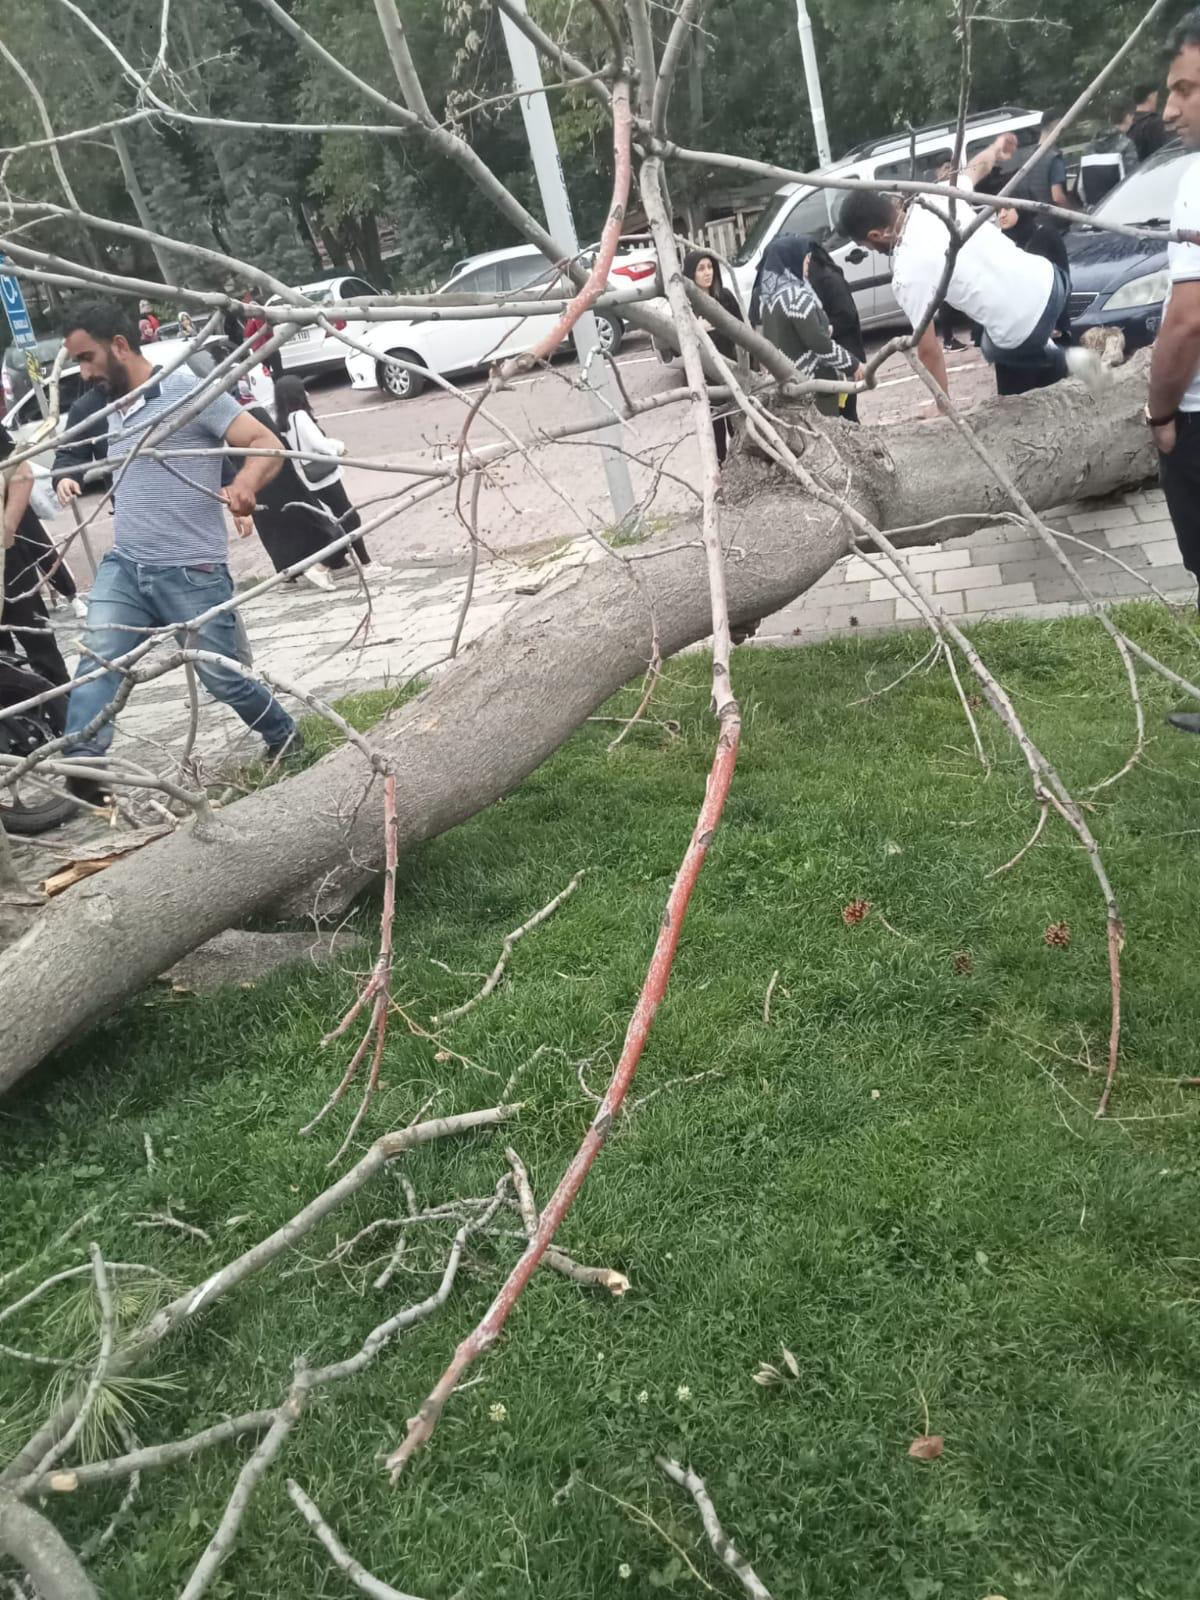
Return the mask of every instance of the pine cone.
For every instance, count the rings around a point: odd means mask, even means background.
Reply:
[[[842,916],[844,923],[848,926],[854,926],[862,922],[868,915],[872,909],[870,901],[856,899],[851,902],[843,909]]]
[[[966,951],[958,951],[952,958],[952,970],[957,975],[970,975],[973,971],[973,959],[971,953]]]
[[[1052,947],[1065,948],[1069,946],[1071,939],[1071,932],[1069,926],[1066,922],[1056,922],[1047,926],[1044,935],[1044,940],[1047,945]]]

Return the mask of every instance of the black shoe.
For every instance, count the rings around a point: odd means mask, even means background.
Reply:
[[[71,777],[66,780],[67,791],[73,798],[85,805],[100,808],[108,808],[112,803],[112,794],[100,781],[81,777]]]
[[[285,760],[290,764],[303,754],[305,746],[305,739],[300,729],[297,725],[288,736],[277,745],[266,747],[266,761],[272,765]]]
[[[968,345],[954,337],[948,340],[943,340],[943,349],[947,352],[958,353],[966,350]]]
[[[1181,731],[1193,734],[1200,734],[1200,712],[1176,712],[1168,715],[1165,720],[1168,724]]]

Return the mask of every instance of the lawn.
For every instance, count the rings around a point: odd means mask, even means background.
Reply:
[[[578,1260],[623,1270],[633,1288],[619,1301],[542,1272],[424,1453],[393,1488],[378,1465],[515,1258],[515,1239],[478,1240],[444,1313],[399,1339],[366,1373],[315,1402],[249,1511],[233,1558],[209,1593],[244,1600],[351,1595],[287,1500],[284,1478],[296,1477],[366,1567],[423,1600],[705,1595],[666,1534],[722,1597],[741,1593],[707,1548],[693,1504],[654,1468],[655,1452],[675,1454],[704,1474],[726,1528],[775,1596],[836,1600],[1182,1600],[1196,1593],[1200,1404],[1199,1096],[1173,1079],[1200,1072],[1200,990],[1195,981],[1200,741],[1164,729],[1165,692],[1145,684],[1150,743],[1137,769],[1093,798],[1092,816],[1127,922],[1124,1051],[1111,1122],[1094,1122],[1109,1018],[1102,904],[1077,842],[1057,823],[1012,873],[989,877],[1029,836],[1036,814],[1023,761],[983,710],[995,771],[983,776],[945,669],[917,674],[869,705],[850,704],[918,659],[926,639],[910,634],[735,655],[746,737],[726,817],[695,896],[674,973],[633,1094],[664,1090],[621,1121],[560,1237]],[[493,1190],[511,1138],[545,1198],[590,1120],[574,1064],[591,1056],[597,1086],[622,1036],[712,756],[704,658],[672,661],[653,710],[681,732],[646,726],[609,755],[610,724],[591,726],[489,813],[400,863],[395,994],[420,1023],[474,992],[507,933],[587,867],[576,895],[520,943],[494,995],[443,1034],[444,1050],[393,1023],[380,1095],[351,1157],[435,1098],[435,1114],[493,1104],[510,1072],[549,1045],[520,1079],[521,1117],[508,1131],[427,1146],[391,1168],[283,1261],[223,1300],[142,1370],[148,1384],[107,1396],[101,1419],[112,1434],[124,1409],[145,1442],[181,1435],[282,1396],[295,1354],[331,1361],[437,1282],[452,1228],[418,1229],[389,1289],[370,1287],[393,1235],[367,1237],[335,1266],[320,1261],[370,1220],[402,1214],[404,1176],[424,1204]],[[138,999],[4,1103],[0,1190],[6,1301],[98,1240],[109,1258],[154,1265],[178,1285],[199,1281],[326,1187],[350,1106],[298,1139],[347,1059],[318,1045],[374,956],[378,900],[355,913],[370,943],[357,964],[289,972],[206,999],[159,990]],[[1093,623],[980,627],[975,638],[1076,794],[1122,766],[1134,734],[1122,666]],[[164,1600],[178,1592],[219,1517],[245,1443],[145,1477],[134,1512],[92,1568],[106,1598]],[[96,1330],[87,1295],[69,1285],[3,1328],[13,1344],[91,1359]],[[46,1397],[40,1369],[0,1360],[1,1432],[11,1453]],[[1161,613],[1131,608],[1130,629],[1186,672],[1200,666],[1195,637]],[[76,1544],[108,1521],[118,1488],[59,1497],[50,1510]],[[139,1214],[169,1210],[212,1238],[133,1226]],[[907,1455],[927,1416],[946,1449],[931,1463]],[[155,1290],[131,1279],[126,1314],[145,1313]],[[63,1247],[52,1241],[90,1206],[97,1218]],[[764,1361],[786,1374],[768,1388],[752,1381]],[[855,899],[873,907],[857,926],[842,917]],[[1067,924],[1069,945],[1046,944],[1049,924]]]

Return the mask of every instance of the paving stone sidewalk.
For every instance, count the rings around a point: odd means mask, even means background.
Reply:
[[[1017,617],[1047,618],[1086,611],[1086,603],[1042,542],[1023,529],[991,526],[969,537],[905,551],[911,567],[948,613],[970,621]],[[1066,548],[1093,592],[1104,601],[1148,596],[1147,580],[1172,600],[1195,599],[1197,582],[1180,563],[1179,550],[1160,489],[1143,489],[1103,503],[1062,508],[1047,515],[1046,522],[1067,537]],[[838,563],[814,588],[761,625],[758,642],[805,644],[855,629],[874,632],[921,623],[904,581],[884,578],[861,557],[851,556]]]
[[[244,613],[257,664],[330,700],[360,689],[402,684],[414,675],[438,671],[454,632],[467,577],[462,563],[442,560],[399,567],[373,589],[368,623],[361,591],[353,581],[328,595],[302,582],[280,587],[247,602]],[[1052,617],[1087,609],[1052,557],[1026,530],[991,526],[970,537],[906,551],[909,563],[945,609],[967,621],[1012,617]],[[1183,568],[1160,490],[1147,488],[1101,505],[1071,508],[1050,515],[1051,524],[1078,543],[1067,546],[1093,591],[1104,600],[1145,595],[1145,578],[1173,600],[1195,596],[1195,582]],[[850,631],[874,632],[921,624],[903,580],[882,578],[859,555],[842,559],[810,592],[763,622],[756,643],[802,645]],[[563,570],[598,557],[596,546],[584,542],[555,551],[481,565],[463,636],[464,645],[487,631],[533,590],[545,589]],[[142,760],[181,737],[189,719],[186,687],[179,673],[141,688],[120,720],[116,749]],[[199,749],[214,770],[245,761],[259,746],[233,714],[204,696]],[[65,652],[81,626],[72,618],[57,623]]]

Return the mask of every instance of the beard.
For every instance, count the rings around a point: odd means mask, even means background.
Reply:
[[[110,349],[107,353],[104,371],[95,381],[95,385],[112,398],[117,399],[127,394],[131,386],[130,379],[123,365],[119,362]]]

